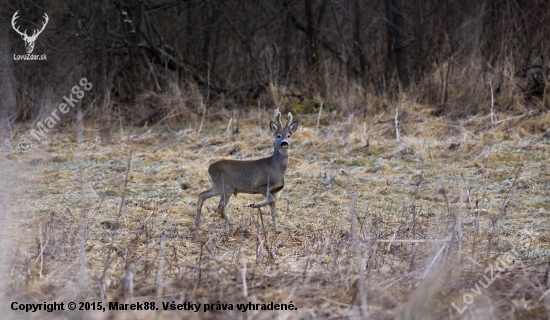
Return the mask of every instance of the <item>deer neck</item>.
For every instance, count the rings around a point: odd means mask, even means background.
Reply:
[[[271,160],[272,164],[275,168],[279,169],[283,172],[285,172],[287,168],[289,160],[289,152],[285,152],[279,149],[280,148],[275,148],[274,151],[273,155],[271,156]]]

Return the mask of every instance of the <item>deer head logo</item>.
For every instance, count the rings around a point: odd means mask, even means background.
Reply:
[[[27,53],[31,54],[33,50],[35,45],[35,42],[39,34],[43,31],[49,20],[49,18],[47,14],[45,12],[44,16],[45,20],[41,29],[42,30],[34,30],[32,36],[28,36],[26,32],[27,30],[24,32],[19,31],[19,27],[16,27],[15,22],[18,17],[18,11],[16,11],[16,12],[13,16],[12,21],[11,21],[13,29],[19,34],[20,34],[22,38],[25,42],[25,46]]]

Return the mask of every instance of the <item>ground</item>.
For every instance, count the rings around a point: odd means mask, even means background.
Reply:
[[[207,120],[199,130],[197,125],[113,128],[108,139],[85,122],[81,144],[74,126],[58,130],[34,143],[27,153],[8,143],[2,146],[2,225],[1,230],[3,293],[0,303],[11,317],[65,317],[149,319],[164,318],[216,318],[223,314],[232,318],[310,318],[439,319],[454,318],[547,319],[549,303],[550,211],[550,114],[481,116],[461,119],[437,118],[415,110],[400,118],[398,138],[394,113],[348,117],[332,113],[317,115],[293,115],[300,123],[298,132],[292,136],[291,157],[284,188],[277,201],[278,234],[272,233],[268,207],[260,213],[247,205],[264,200],[258,195],[239,195],[230,201],[226,213],[237,230],[230,231],[215,210],[219,198],[205,200],[199,231],[193,228],[198,193],[209,188],[207,165],[222,158],[254,159],[271,155],[273,138],[268,128],[269,113],[262,114],[259,127],[257,110],[242,118],[237,133],[230,131],[227,122]],[[65,302],[65,311],[28,313],[9,309],[13,301],[22,303]],[[108,310],[108,302],[132,303],[155,302],[156,311]],[[69,302],[102,302],[102,311],[67,311]],[[294,310],[237,310],[238,305],[250,303],[259,308],[272,302]],[[164,303],[184,304],[181,308],[200,303],[199,312],[164,310]]]

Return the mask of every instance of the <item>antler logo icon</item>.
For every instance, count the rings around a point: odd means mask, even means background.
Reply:
[[[13,29],[19,34],[20,34],[22,38],[25,42],[25,47],[28,54],[32,53],[35,45],[35,42],[39,34],[43,31],[49,20],[48,14],[44,13],[45,22],[44,20],[42,28],[40,31],[36,30],[34,30],[32,36],[28,36],[26,32],[27,30],[24,32],[19,31],[19,27],[16,27],[15,22],[18,17],[18,11],[16,11],[16,12],[13,16],[12,21],[11,21]]]

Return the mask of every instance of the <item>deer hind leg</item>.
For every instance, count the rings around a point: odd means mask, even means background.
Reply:
[[[198,228],[200,223],[200,215],[204,200],[218,195],[221,193],[214,187],[210,189],[200,193],[198,197],[197,210],[195,221],[195,228]]]
[[[232,195],[232,191],[230,190],[225,190],[221,193],[220,197],[220,201],[218,207],[218,212],[220,215],[226,222],[231,230],[233,230],[234,229],[226,214],[225,213],[226,204],[227,204]]]

